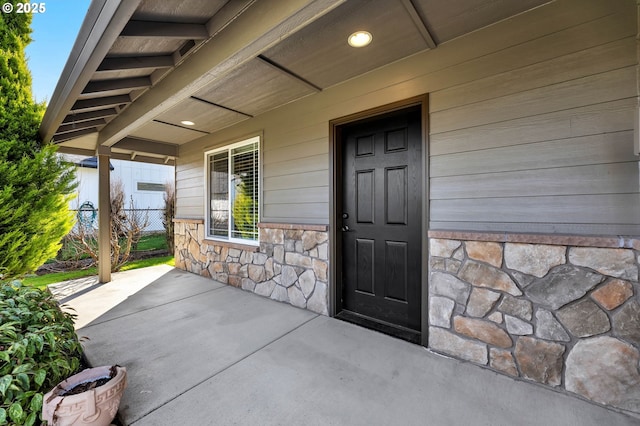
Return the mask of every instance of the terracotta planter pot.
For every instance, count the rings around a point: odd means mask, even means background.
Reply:
[[[49,426],[94,425],[99,426],[108,426],[116,415],[120,401],[126,385],[126,368],[116,365],[117,373],[113,378],[103,385],[76,395],[60,396],[56,395],[80,384],[94,381],[103,378],[109,377],[112,365],[87,369],[66,379],[44,396],[43,401],[43,420],[47,421]]]

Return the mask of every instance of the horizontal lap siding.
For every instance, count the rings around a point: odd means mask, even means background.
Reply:
[[[177,216],[203,218],[204,151],[259,133],[263,135],[261,220],[270,222],[329,223],[329,120],[429,92],[429,143],[430,227],[436,229],[463,229],[492,231],[639,234],[638,158],[633,155],[633,116],[635,105],[636,27],[633,1],[566,0],[554,2],[382,68],[181,147],[177,170]]]
[[[636,103],[636,50],[634,9],[630,3],[628,11],[599,18],[570,29],[554,34],[565,50],[561,56],[546,58],[519,68],[501,71],[497,65],[495,74],[432,92],[430,98],[430,227],[436,229],[587,234],[638,234],[640,230],[639,160],[633,153],[633,116]],[[508,49],[491,55],[497,64],[510,62],[500,55],[515,55],[519,52]],[[591,41],[589,34],[598,34],[599,45],[590,41],[582,45],[581,33]],[[547,44],[546,48],[552,53],[557,46]],[[543,41],[543,37],[527,44],[531,46]],[[574,52],[565,51],[570,45]],[[527,50],[518,53],[527,56]]]

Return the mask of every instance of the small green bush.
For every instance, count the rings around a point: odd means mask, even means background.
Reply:
[[[32,425],[40,423],[43,395],[61,381],[79,371],[82,349],[74,329],[74,315],[61,311],[57,303],[48,292],[28,287],[21,286],[19,282],[0,284],[0,425],[8,424],[17,425]]]

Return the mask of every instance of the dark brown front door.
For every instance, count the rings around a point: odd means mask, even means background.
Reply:
[[[421,210],[422,178],[421,149],[422,143],[420,106],[342,126],[342,158],[343,194],[341,218],[342,230],[342,308],[345,314],[379,325],[392,333],[415,341],[405,333],[419,335],[421,324]]]

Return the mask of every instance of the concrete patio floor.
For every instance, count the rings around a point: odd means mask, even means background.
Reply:
[[[120,406],[120,418],[125,425],[367,425],[640,425],[639,419],[533,384],[513,379],[476,366],[440,356],[421,347],[357,326],[274,301],[166,266],[159,266],[115,274],[113,282],[102,285],[91,283],[75,294],[61,294],[66,305],[76,310],[80,335],[89,338],[84,343],[87,359],[94,366],[118,363],[128,368],[128,386]]]

